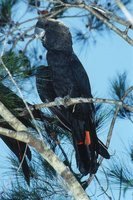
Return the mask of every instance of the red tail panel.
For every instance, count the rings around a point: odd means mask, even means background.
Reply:
[[[90,132],[89,131],[85,131],[85,144],[90,145],[91,143]]]

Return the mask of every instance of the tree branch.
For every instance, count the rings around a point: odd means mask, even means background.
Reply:
[[[131,28],[132,26],[133,25],[129,22],[125,21],[125,22],[126,23],[122,22],[123,21],[125,20],[123,20],[115,15],[117,17],[111,17],[114,15],[113,12],[111,16],[108,13],[108,11],[104,12],[104,15],[102,11],[106,11],[105,10],[101,8],[98,12],[97,6],[91,5],[87,5],[83,3],[79,4],[64,4],[66,3],[62,4],[67,8],[72,8],[72,7],[84,9],[88,11],[94,15],[105,24],[106,24],[107,27],[115,32],[126,41],[130,44],[133,45],[133,39],[130,38],[127,33],[130,26]],[[129,24],[126,27],[126,31],[122,31],[109,21],[112,20],[114,20],[114,18],[116,22],[124,25],[125,24]],[[100,11],[101,9],[101,13]],[[128,26],[128,30],[127,28]]]
[[[58,103],[56,99],[52,102],[47,103],[43,103],[34,105],[35,108],[37,109],[46,108],[46,107],[48,108],[56,106],[62,106],[60,105],[68,106],[77,104],[82,103],[104,103],[113,104],[118,106],[123,107],[130,111],[131,112],[133,112],[133,106],[128,105],[124,103],[122,102],[124,101],[120,101],[111,99],[93,98],[83,98],[79,97],[75,98],[67,98],[67,100],[64,96],[64,98],[60,98],[59,96],[58,101]],[[132,87],[133,89],[133,86]]]
[[[119,0],[115,0],[118,6],[124,14],[131,24],[133,25],[133,17],[126,8],[123,3]]]
[[[90,200],[90,199],[85,192],[81,186],[73,175],[70,171],[69,168],[64,165],[58,158],[54,153],[47,145],[46,143],[34,136],[30,133],[25,131],[18,131],[18,132],[0,127],[0,134],[10,137],[28,144],[35,148],[42,156],[56,171],[64,180],[67,187],[68,192],[76,199],[74,200]]]
[[[16,130],[19,131],[23,131],[21,130],[25,131],[24,130],[26,131],[27,129],[28,128],[24,126],[11,112],[6,108],[2,102],[0,102],[0,114],[6,121],[7,122]]]

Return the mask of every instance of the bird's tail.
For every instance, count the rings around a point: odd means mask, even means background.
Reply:
[[[97,159],[99,154],[103,157],[107,159],[111,158],[110,157],[107,148],[97,137],[94,125],[93,126],[91,120],[89,120],[89,121],[91,125],[88,125],[88,123],[77,119],[72,118],[70,114],[66,112],[66,111],[62,106],[61,110],[58,108],[55,107],[50,110],[57,116],[58,116],[59,121],[63,127],[72,132],[73,141],[76,153],[76,157],[77,165],[81,174],[87,175],[89,173],[93,174],[96,173],[97,170],[99,165]],[[87,127],[86,125],[87,123]],[[90,130],[91,128],[91,132]]]
[[[87,175],[88,173],[95,174],[98,168],[98,163],[97,161],[98,155],[96,151],[95,144],[95,142],[93,141],[89,131],[85,131],[84,134],[85,137],[83,139],[79,140],[77,140],[77,138],[75,136],[76,133],[72,133],[74,134],[73,140],[74,138],[74,144],[76,152],[76,159],[79,170],[82,173],[80,174]]]
[[[105,158],[109,160],[110,156],[105,145],[98,139],[95,132],[92,132],[88,130],[86,130],[84,124],[78,121],[77,123],[78,127],[78,129],[77,126],[72,126],[76,128],[73,128],[73,139],[76,152],[76,159],[79,170],[83,175],[87,175],[88,173],[93,174],[95,174],[97,171],[99,165],[98,160],[98,156],[99,154]],[[80,126],[80,130],[79,128]],[[84,132],[81,132],[82,131]]]

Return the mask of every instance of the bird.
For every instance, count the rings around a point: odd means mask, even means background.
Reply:
[[[50,102],[56,100],[61,97],[62,98],[74,98],[78,97],[87,98],[92,98],[91,88],[89,79],[87,74],[83,66],[73,50],[72,37],[69,28],[61,21],[49,18],[40,18],[36,24],[35,34],[36,32],[39,36],[39,30],[44,33],[41,37],[42,44],[46,48],[47,52],[46,57],[48,65],[49,66],[45,67],[39,68],[36,73],[36,84],[39,96],[43,102]],[[79,103],[81,104],[72,105],[67,107],[61,106],[51,107],[50,109],[53,114],[55,114],[64,127],[72,133],[73,143],[75,150],[77,167],[82,175],[93,174],[97,172],[99,166],[98,159],[99,154],[108,160],[110,157],[107,148],[97,136],[96,132],[95,117],[95,107],[93,103]]]

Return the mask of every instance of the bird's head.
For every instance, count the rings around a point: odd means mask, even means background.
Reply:
[[[39,20],[36,25],[36,29],[35,32],[39,32],[38,29],[40,29],[44,32],[42,37],[42,41],[44,46],[47,50],[56,50],[63,51],[72,52],[72,38],[70,33],[69,28],[66,27],[62,22],[52,19],[39,19]]]

